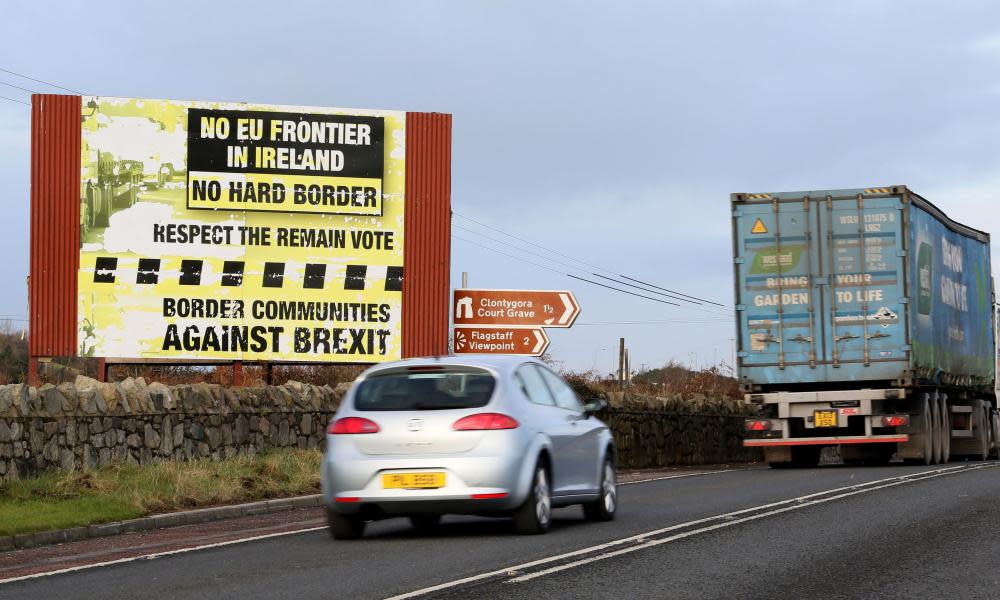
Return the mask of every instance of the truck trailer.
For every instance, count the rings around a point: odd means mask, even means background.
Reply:
[[[823,447],[836,446],[847,464],[886,464],[895,456],[907,462],[938,465],[959,456],[981,460],[997,456],[1000,439],[996,386],[997,326],[988,234],[958,222],[905,186],[774,193],[731,194],[738,375],[745,399],[757,407],[757,416],[746,419],[744,446],[761,448],[771,467],[815,466]]]

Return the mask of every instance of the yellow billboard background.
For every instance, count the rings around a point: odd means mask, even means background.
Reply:
[[[109,357],[366,363],[400,359],[405,163],[405,112],[95,97],[83,98],[81,185],[81,246],[79,280],[78,350],[81,355]],[[189,108],[382,117],[384,126],[380,216],[294,212],[256,206],[244,211],[230,202],[215,210],[188,208],[187,172],[187,112]],[[226,285],[226,263],[244,263],[240,285]],[[269,264],[281,266],[280,287],[267,287],[264,276]],[[233,341],[264,328],[267,347]],[[288,314],[290,307],[324,312],[324,318]],[[229,314],[205,311],[203,307],[229,305]],[[164,309],[166,305],[189,307],[182,315]],[[309,176],[295,175],[288,179],[308,184]],[[191,236],[194,227],[211,232],[205,236]],[[223,241],[218,232],[227,231],[230,239]],[[242,302],[242,315],[231,309]],[[255,314],[254,306],[272,310]]]

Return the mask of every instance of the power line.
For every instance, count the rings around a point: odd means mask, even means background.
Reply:
[[[37,93],[36,91],[31,89],[20,86],[6,82],[0,80],[0,85],[4,85],[16,89],[30,93]]]
[[[610,281],[646,292],[660,295],[675,300],[679,300],[701,306],[702,302],[695,300],[691,300],[654,290],[647,289],[633,284],[616,280],[596,273],[590,272],[575,265],[553,258],[546,258],[546,260],[574,269],[584,271],[593,276]],[[514,244],[500,240],[466,227],[453,223],[453,227],[463,230],[491,241],[500,244],[510,247],[522,252],[528,252],[528,250]]]
[[[678,292],[640,280],[622,275],[611,270],[568,255],[518,236],[509,233],[503,230],[453,211],[454,215],[476,224],[532,246],[571,260],[595,269],[609,273],[621,279],[625,279],[687,298],[725,308],[725,305],[707,299]],[[621,281],[615,283],[636,287]],[[644,290],[653,293],[661,293],[651,290]],[[612,278],[600,277],[614,281]]]
[[[0,96],[0,99],[6,100],[28,106],[30,106],[30,103],[20,100],[4,96]]]
[[[538,263],[495,249],[461,237],[453,234],[454,238],[459,240],[526,263],[568,277],[626,294],[658,302],[675,306],[680,306],[679,304],[639,294],[611,286],[566,273]]]
[[[39,83],[70,92],[81,95],[84,93],[39,79],[5,69],[0,68],[0,72],[4,72],[13,75]]]

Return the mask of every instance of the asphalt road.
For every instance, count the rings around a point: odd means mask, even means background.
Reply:
[[[335,543],[322,531],[309,531],[0,584],[0,598],[35,599],[110,598],[179,599],[278,598],[301,599],[416,597],[447,598],[1000,598],[1000,541],[1000,462],[970,463],[933,467],[860,468],[832,466],[801,470],[737,469],[629,484],[620,488],[621,509],[614,523],[585,523],[578,508],[556,510],[552,531],[542,536],[516,536],[506,520],[448,517],[438,531],[429,534],[411,529],[405,520],[391,520],[370,525],[365,540]]]

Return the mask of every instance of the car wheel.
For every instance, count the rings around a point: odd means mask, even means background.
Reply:
[[[414,515],[409,517],[412,526],[419,529],[433,529],[439,526],[442,518],[441,515],[426,514],[424,515]]]
[[[549,485],[547,472],[542,464],[538,464],[535,469],[531,488],[525,502],[514,512],[514,521],[516,532],[523,534],[541,534],[546,532],[550,526],[552,505],[551,500],[551,489]]]
[[[347,540],[358,539],[362,537],[366,524],[364,520],[358,516],[352,515],[344,515],[327,509],[327,518],[330,535],[335,539],[340,540]]]
[[[613,521],[617,508],[617,493],[615,468],[611,459],[607,457],[602,470],[601,495],[596,501],[582,505],[586,519],[592,521]]]

